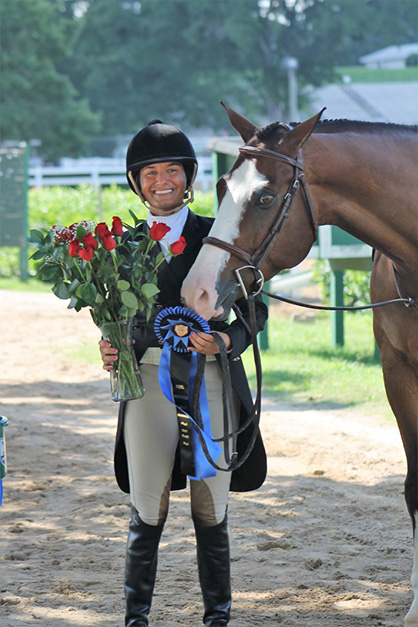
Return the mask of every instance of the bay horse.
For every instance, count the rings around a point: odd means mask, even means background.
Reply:
[[[219,180],[217,187],[219,210],[211,231],[183,285],[182,294],[185,303],[206,319],[226,317],[236,297],[243,291],[251,291],[255,279],[270,278],[280,271],[296,266],[306,257],[316,238],[318,225],[336,225],[371,246],[375,251],[370,287],[372,303],[402,297],[408,301],[374,309],[373,325],[375,337],[380,350],[385,387],[389,402],[396,417],[407,459],[407,473],[405,483],[405,500],[412,520],[414,540],[414,561],[411,579],[414,600],[405,618],[405,625],[418,627],[418,535],[415,531],[418,517],[418,307],[418,234],[417,203],[418,199],[417,128],[400,125],[339,120],[319,122],[322,112],[292,127],[277,121],[261,129],[224,104],[232,125],[244,141],[239,156],[229,172]]]

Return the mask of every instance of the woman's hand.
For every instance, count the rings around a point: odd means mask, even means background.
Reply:
[[[103,369],[107,371],[112,371],[113,367],[112,363],[117,360],[117,356],[118,350],[112,347],[110,343],[106,340],[100,340],[99,342],[100,352],[103,363]]]
[[[198,352],[202,354],[209,355],[214,355],[220,353],[219,348],[213,334],[202,332],[199,333],[193,332],[190,337],[191,342],[195,348],[189,348],[188,350],[192,352]],[[231,348],[231,340],[229,336],[225,333],[221,332],[215,332],[222,337],[225,343],[227,351]]]

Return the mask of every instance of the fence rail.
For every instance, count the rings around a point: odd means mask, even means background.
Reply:
[[[125,170],[125,161],[121,159],[98,159],[65,160],[58,166],[30,165],[29,170],[29,183],[31,187],[58,186],[75,186],[85,184],[105,186],[112,184],[127,185]],[[212,157],[198,157],[199,167],[195,188],[204,191],[210,190],[212,183]]]

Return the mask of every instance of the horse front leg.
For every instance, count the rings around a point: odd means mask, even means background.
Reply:
[[[405,498],[408,510],[412,520],[414,543],[414,556],[411,583],[414,595],[414,599],[405,619],[405,627],[418,627],[418,535],[417,531],[418,511],[418,409],[417,405],[418,393],[418,377],[414,368],[409,364],[404,355],[401,355],[383,343],[381,347],[382,362],[385,385],[388,399],[397,420],[406,454],[407,462],[407,473],[405,481]]]

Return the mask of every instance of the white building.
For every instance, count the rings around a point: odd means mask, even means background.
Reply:
[[[418,43],[410,43],[412,44],[392,45],[363,56],[359,58],[360,63],[371,69],[380,68],[401,69],[406,67],[406,60],[412,55],[418,54]]]
[[[313,89],[309,95],[310,102],[310,108],[313,115],[325,106],[326,110],[323,115],[322,119],[349,119],[361,121],[382,122],[387,122],[410,125],[418,124],[418,81],[408,82],[370,83],[335,84]]]

